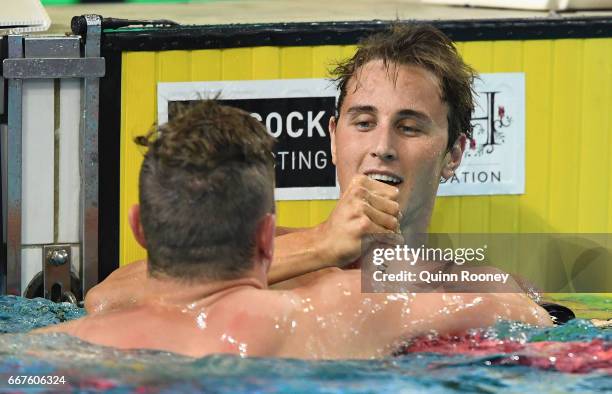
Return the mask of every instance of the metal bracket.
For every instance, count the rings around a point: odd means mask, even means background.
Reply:
[[[22,101],[24,80],[32,78],[45,79],[82,78],[80,137],[80,173],[81,183],[79,257],[81,290],[71,289],[70,264],[50,264],[64,259],[71,260],[70,248],[64,245],[64,252],[51,250],[54,256],[48,256],[50,246],[43,249],[43,284],[46,296],[55,300],[74,299],[73,293],[83,294],[98,283],[98,154],[99,78],[105,75],[105,59],[100,57],[101,35],[101,17],[94,15],[83,16],[87,26],[87,41],[80,37],[65,37],[56,39],[51,37],[26,37],[19,35],[8,36],[3,42],[8,44],[8,58],[2,62],[2,72],[8,83],[8,149],[6,194],[7,198],[6,232],[7,242],[7,258],[0,268],[6,271],[6,281],[0,280],[0,293],[22,295],[21,282],[22,220]],[[72,57],[76,49],[80,49],[81,43],[85,45],[82,57]]]
[[[71,278],[70,274],[71,262],[71,249],[70,245],[44,245],[42,254],[43,258],[44,296],[49,299],[55,302],[61,302],[66,301],[76,303],[76,298],[71,287]]]
[[[105,63],[104,58],[96,57],[98,58],[35,58],[5,59],[3,62],[3,76],[7,79],[24,79],[43,78],[47,79],[56,78],[75,78],[92,77],[94,78],[103,77],[105,73]]]

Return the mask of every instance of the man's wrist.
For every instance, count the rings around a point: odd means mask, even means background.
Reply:
[[[332,267],[339,267],[339,262],[337,257],[333,252],[332,240],[327,230],[327,222],[324,222],[312,228],[312,245],[314,254],[319,264],[319,269],[322,269]]]

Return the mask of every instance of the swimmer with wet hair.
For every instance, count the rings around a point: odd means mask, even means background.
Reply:
[[[547,313],[522,294],[362,294],[360,269],[337,270],[287,290],[269,290],[268,274],[273,258],[275,232],[273,159],[271,151],[273,141],[263,126],[246,112],[207,101],[193,107],[136,142],[147,147],[140,174],[140,204],[131,209],[130,224],[134,235],[147,249],[147,273],[142,283],[143,294],[134,305],[116,310],[93,314],[77,320],[43,329],[37,332],[63,332],[92,343],[123,349],[155,349],[197,357],[213,354],[226,354],[314,359],[365,359],[392,355],[404,341],[434,332],[444,335],[494,324],[499,319],[518,320],[533,324],[550,325]]]

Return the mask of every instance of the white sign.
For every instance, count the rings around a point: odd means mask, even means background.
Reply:
[[[472,116],[473,138],[467,140],[462,162],[452,178],[441,182],[438,192],[440,196],[511,194],[523,194],[525,189],[525,82],[523,73],[496,73],[492,74],[482,74],[475,84],[477,95],[477,106]]]

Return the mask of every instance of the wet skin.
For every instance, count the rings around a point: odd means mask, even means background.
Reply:
[[[215,353],[234,354],[242,357],[259,356],[316,359],[363,359],[390,356],[408,339],[432,333],[449,335],[473,328],[490,326],[499,319],[518,320],[533,324],[551,325],[547,313],[521,294],[361,294],[360,270],[341,270],[337,269],[306,284],[287,291],[269,290],[253,276],[233,281],[202,283],[188,285],[168,279],[161,280],[149,278],[144,285],[146,294],[138,304],[112,312],[98,313],[72,322],[46,328],[37,332],[64,332],[93,343],[123,349],[143,348],[170,351],[194,357],[200,357]]]

